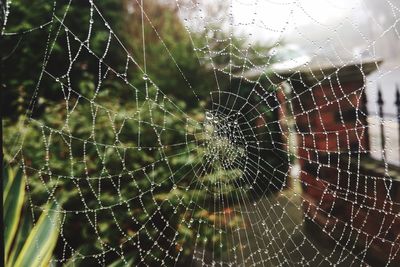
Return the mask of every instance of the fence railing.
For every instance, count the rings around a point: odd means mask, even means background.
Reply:
[[[378,110],[378,114],[380,121],[380,133],[381,147],[381,151],[383,151],[383,155],[386,159],[386,140],[385,136],[384,121],[386,115],[395,116],[397,119],[398,137],[397,135],[399,147],[399,160],[400,158],[400,89],[398,84],[396,84],[395,96],[395,100],[394,104],[397,109],[397,114],[385,114],[383,110],[385,103],[383,99],[382,93],[382,89],[378,86],[378,96],[377,100]]]

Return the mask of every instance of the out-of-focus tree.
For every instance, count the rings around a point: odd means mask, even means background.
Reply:
[[[196,244],[213,251],[216,257],[223,256],[230,247],[226,236],[244,223],[229,210],[227,217],[222,205],[212,209],[214,201],[229,199],[233,205],[237,200],[232,192],[248,189],[250,184],[235,180],[242,175],[240,170],[222,171],[218,164],[210,167],[207,174],[193,167],[202,165],[201,156],[204,152],[194,134],[204,118],[204,108],[210,104],[209,92],[217,90],[216,79],[224,92],[242,86],[241,94],[248,95],[253,91],[253,84],[239,85],[238,80],[232,81],[227,68],[233,63],[251,67],[246,60],[263,63],[258,54],[247,54],[235,59],[224,53],[214,56],[212,52],[231,42],[241,51],[247,51],[244,37],[227,39],[230,34],[216,24],[188,31],[184,19],[185,15],[173,1],[139,0],[117,1],[113,0],[95,1],[95,6],[105,18],[99,16],[95,9],[91,18],[89,1],[55,1],[55,6],[47,1],[16,0],[12,2],[5,35],[1,42],[5,82],[5,144],[7,159],[24,166],[29,179],[29,193],[35,205],[42,206],[48,198],[57,198],[67,212],[64,216],[55,258],[64,261],[71,257],[84,266],[99,263],[109,263],[124,256],[125,261],[137,265],[141,262],[153,266],[163,259],[166,265],[173,265],[179,255],[179,264],[190,259]],[[186,144],[158,149],[157,139],[163,144]],[[213,192],[223,183],[227,190],[221,195]],[[226,149],[229,140],[222,139],[215,145]],[[277,157],[267,160],[271,166],[276,166]],[[274,119],[268,110],[262,110],[269,119]],[[235,157],[242,157],[242,146]],[[71,55],[77,57],[71,65]],[[262,101],[255,97],[251,103]],[[32,113],[23,116],[32,107]],[[189,5],[195,2],[180,3]]]
[[[88,39],[90,20],[89,1],[46,1],[18,0],[10,2],[9,13],[3,35],[0,40],[3,82],[3,93],[4,99],[3,114],[5,118],[17,119],[19,115],[23,114],[35,104],[36,106],[34,116],[39,115],[45,106],[47,100],[59,101],[63,98],[60,92],[59,86],[50,79],[47,72],[57,77],[67,73],[71,76],[85,74],[87,80],[96,78],[93,74],[97,72],[98,66],[94,64],[95,60],[87,53],[82,53],[69,71],[69,65],[67,45],[67,36],[73,53],[81,43],[75,40],[75,35],[82,43]],[[100,54],[104,51],[104,46],[108,39],[109,29],[104,26],[104,21],[100,18],[94,18],[88,44],[95,53]],[[119,1],[109,0],[95,2],[99,9],[104,12],[105,19],[117,29],[122,29],[123,19],[121,15],[123,7]],[[107,59],[116,65],[122,60],[123,55],[118,47],[110,47]],[[37,95],[37,89],[41,90],[35,103],[31,103],[32,96]],[[123,41],[125,35],[122,31],[116,31]],[[70,87],[78,87],[78,83],[73,83]],[[67,27],[69,32],[63,31]]]

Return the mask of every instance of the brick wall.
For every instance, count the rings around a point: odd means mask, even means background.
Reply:
[[[367,118],[365,114],[365,96],[361,89],[363,81],[338,84],[327,83],[314,86],[311,91],[304,83],[290,83],[293,88],[291,106],[285,112],[295,118],[295,124],[297,135],[298,155],[301,167],[301,173],[300,178],[302,182],[304,202],[304,212],[308,215],[308,220],[318,224],[322,234],[331,241],[335,240],[346,246],[359,252],[367,247],[366,260],[372,264],[378,266],[389,260],[397,267],[400,262],[400,206],[393,203],[400,203],[400,192],[399,183],[391,182],[389,177],[384,178],[384,172],[363,168],[363,164],[380,164],[371,162],[368,156],[369,144],[367,125]]]

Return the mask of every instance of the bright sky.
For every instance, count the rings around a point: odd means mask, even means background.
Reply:
[[[334,27],[340,19],[350,16],[360,9],[361,0],[260,0],[256,1],[252,0],[233,0],[232,11],[235,23],[248,24],[240,26],[242,32],[251,33],[257,39],[268,39],[273,36],[276,37],[280,35],[283,30],[286,35],[297,27],[299,27],[309,24],[318,25],[322,27]],[[251,24],[254,19],[255,25]]]

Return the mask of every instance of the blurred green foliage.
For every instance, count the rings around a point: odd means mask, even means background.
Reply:
[[[6,30],[14,35],[3,36],[1,43],[3,57],[5,84],[5,99],[4,146],[7,160],[24,166],[28,176],[29,195],[37,206],[45,205],[49,198],[61,202],[64,210],[59,240],[54,257],[69,266],[88,266],[106,263],[137,265],[141,262],[153,266],[157,264],[173,265],[179,255],[179,264],[190,260],[195,247],[201,245],[214,253],[214,257],[221,257],[233,246],[228,239],[234,230],[244,226],[244,222],[229,208],[238,201],[238,194],[253,199],[282,185],[281,177],[271,184],[271,179],[280,175],[277,170],[285,171],[282,154],[251,151],[253,155],[264,158],[265,162],[259,162],[270,179],[261,179],[252,184],[240,178],[243,174],[240,169],[223,170],[218,161],[204,171],[201,167],[205,150],[200,144],[203,137],[200,122],[204,120],[204,108],[210,108],[209,94],[216,86],[214,76],[213,70],[200,62],[193,50],[193,42],[200,47],[204,44],[204,35],[210,32],[193,33],[190,39],[176,11],[168,5],[146,0],[144,7],[152,23],[141,17],[139,2],[106,0],[96,2],[96,6],[104,17],[99,16],[95,9],[91,18],[89,2],[83,1],[54,1],[39,1],[17,0],[12,2]],[[221,88],[241,88],[241,94],[248,95],[254,85],[231,80],[227,75],[217,73]],[[271,150],[271,133],[261,131],[256,133]],[[262,111],[266,119],[275,120],[276,114],[265,106]],[[215,59],[216,63],[223,64],[230,60],[225,55]],[[255,95],[249,103],[262,102],[261,96]],[[279,132],[278,125],[270,124],[271,132]],[[256,187],[256,195],[246,196],[252,187]],[[243,47],[244,42],[234,38],[235,45]],[[262,63],[253,50],[254,62]],[[133,5],[133,12],[127,12],[127,4]],[[242,103],[232,103],[232,109],[237,109]],[[220,140],[222,147],[227,148],[226,140]],[[107,25],[111,25],[118,39],[110,31]],[[235,157],[242,157],[244,153],[239,151]],[[143,36],[147,45],[143,52]],[[226,191],[218,191],[222,183]],[[90,47],[92,54],[84,47]]]

